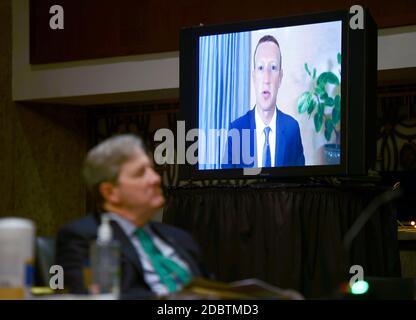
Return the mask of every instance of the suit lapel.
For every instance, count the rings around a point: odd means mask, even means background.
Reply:
[[[140,273],[144,273],[143,272],[142,266],[140,262],[139,257],[133,245],[119,225],[114,221],[111,221],[112,228],[114,233],[114,239],[116,239],[121,242],[120,243],[122,255],[128,260],[137,268]]]
[[[113,231],[113,238],[120,241],[121,253],[131,264],[135,266],[140,274],[143,274],[143,269],[139,259],[139,257],[133,245],[127,236],[121,228],[115,221],[110,221]],[[173,247],[173,248],[180,257],[185,260],[189,267],[191,272],[196,276],[200,276],[201,274],[200,270],[194,258],[183,248],[178,244],[176,240],[171,237],[167,234],[162,232],[158,229],[156,224],[150,223],[150,226],[155,233]],[[98,220],[98,226],[100,223]]]
[[[284,126],[283,121],[283,117],[280,116],[280,111],[281,110],[277,109],[276,120],[276,139],[275,160],[275,166],[283,166],[284,164],[284,155],[285,157],[284,151],[286,148],[286,139]]]

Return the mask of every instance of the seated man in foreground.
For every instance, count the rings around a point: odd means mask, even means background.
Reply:
[[[65,226],[60,230],[57,240],[57,263],[64,268],[64,283],[71,293],[88,293],[83,277],[83,269],[89,259],[89,247],[91,242],[97,238],[97,231],[103,213],[110,218],[114,239],[119,241],[121,248],[121,298],[149,299],[179,291],[196,276],[201,277],[207,276],[203,270],[198,247],[189,234],[175,227],[150,221],[155,212],[164,205],[165,201],[161,188],[161,178],[154,170],[139,138],[132,135],[121,135],[106,140],[95,147],[88,153],[84,166],[84,177],[88,187],[100,200],[101,207],[105,211],[100,215],[89,215]]]

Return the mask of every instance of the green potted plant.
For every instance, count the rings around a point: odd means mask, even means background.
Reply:
[[[313,118],[316,133],[323,132],[327,143],[324,147],[325,158],[328,164],[340,163],[340,117],[341,113],[340,78],[336,74],[331,71],[326,71],[321,73],[317,76],[316,68],[311,72],[307,63],[304,66],[306,72],[311,79],[310,90],[305,92],[299,97],[297,105],[299,114],[307,113],[309,118]],[[338,65],[341,66],[341,54],[338,52],[337,59]],[[335,136],[335,143],[329,143],[333,136]],[[341,75],[339,69],[339,76]]]

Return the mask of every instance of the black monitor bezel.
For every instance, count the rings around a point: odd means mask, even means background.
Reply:
[[[208,26],[199,26],[181,29],[180,60],[180,95],[181,113],[180,118],[185,121],[186,130],[198,127],[199,112],[198,107],[198,93],[199,79],[198,75],[199,55],[199,44],[198,40],[200,36],[257,30],[261,29],[285,27],[337,21],[342,21],[342,40],[341,49],[342,53],[341,70],[341,140],[341,163],[337,165],[323,165],[262,168],[261,173],[257,175],[245,175],[243,168],[227,169],[199,170],[197,164],[193,165],[187,164],[181,166],[180,175],[182,179],[249,179],[278,178],[310,176],[348,176],[348,154],[347,133],[349,124],[347,117],[349,113],[348,96],[349,92],[348,75],[348,64],[350,47],[348,42],[349,22],[349,11],[339,11],[316,13],[271,19],[247,21]],[[194,142],[186,142],[187,147]]]

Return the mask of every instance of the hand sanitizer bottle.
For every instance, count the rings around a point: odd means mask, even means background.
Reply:
[[[118,242],[113,239],[112,231],[109,217],[103,214],[101,224],[98,229],[97,240],[92,243],[90,249],[91,273],[91,281],[89,289],[91,294],[105,295],[109,299],[118,299],[120,294],[120,247]]]

